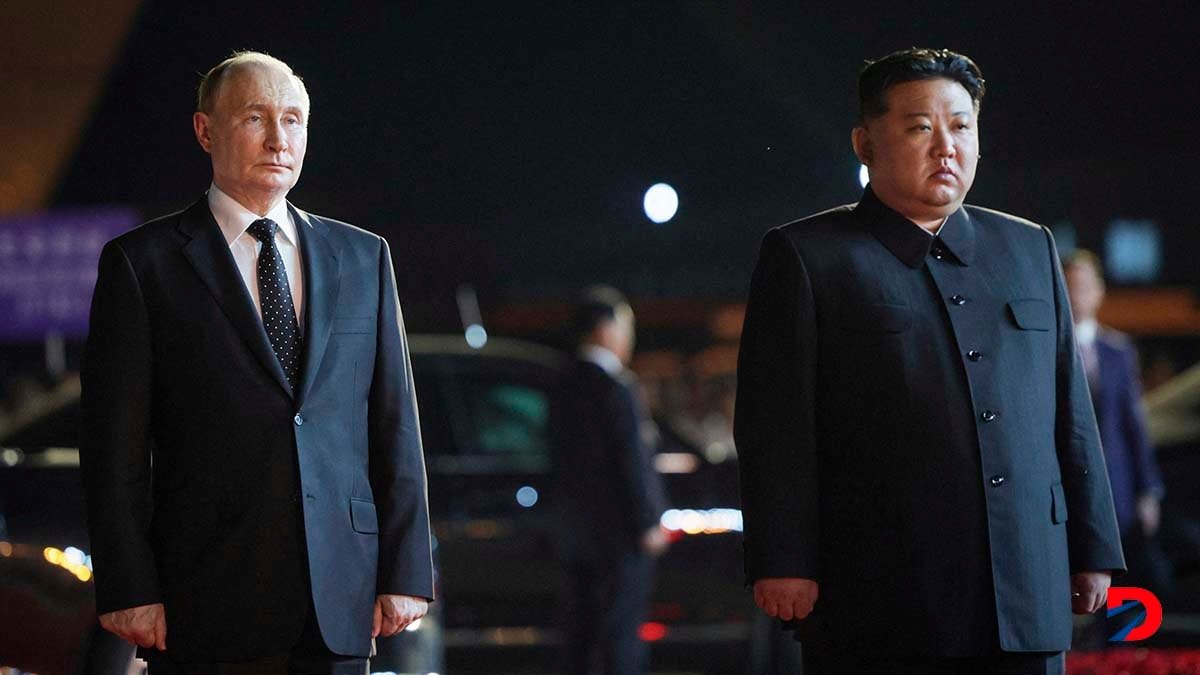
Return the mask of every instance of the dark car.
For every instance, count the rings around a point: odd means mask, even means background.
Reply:
[[[439,600],[420,625],[398,637],[381,641],[371,668],[377,672],[523,672],[553,670],[559,642],[559,575],[555,560],[555,519],[546,428],[550,392],[565,362],[562,353],[529,342],[493,339],[477,350],[458,336],[411,336],[410,343],[429,479],[429,496],[436,540]],[[794,646],[756,613],[742,584],[740,529],[734,462],[713,464],[666,432],[663,451],[657,457],[673,508],[662,517],[675,542],[660,563],[656,589],[641,637],[651,643],[653,669],[721,673],[765,672],[795,662]],[[84,621],[67,636],[60,622],[46,629],[7,609],[13,596],[30,590],[16,587],[7,574],[17,563],[44,571],[88,599],[91,583],[45,559],[47,551],[74,548],[85,564],[87,547],[75,438],[79,428],[78,384],[69,382],[38,415],[0,434],[0,528],[0,588],[0,634],[26,636],[19,642],[65,653],[93,653],[92,659],[112,658],[113,643]],[[22,665],[6,662],[5,642],[0,637],[0,665]]]

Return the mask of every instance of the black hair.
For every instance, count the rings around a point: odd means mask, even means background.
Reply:
[[[625,297],[617,290],[608,286],[599,285],[587,288],[580,295],[572,311],[568,326],[571,341],[575,344],[581,343],[593,333],[597,326],[604,322],[614,320],[620,308],[630,305]]]
[[[893,86],[906,82],[933,79],[946,79],[959,83],[968,93],[978,114],[985,91],[985,82],[977,65],[967,56],[944,49],[914,48],[894,52],[874,61],[868,61],[859,75],[859,105],[860,123],[887,113],[886,93]]]

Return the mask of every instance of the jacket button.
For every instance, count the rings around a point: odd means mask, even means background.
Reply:
[[[996,486],[997,487],[1003,484],[1006,478],[1002,475],[997,475],[990,478],[990,482],[992,486]]]
[[[952,304],[959,306],[963,305],[968,301],[965,297],[959,294],[953,294],[949,299]]]
[[[985,423],[993,421],[997,416],[997,414],[990,410],[986,410],[981,414],[981,418]]]
[[[293,419],[296,426],[301,426],[304,422],[304,418],[300,414],[296,414]]]
[[[968,359],[971,361],[976,362],[982,359],[983,356],[982,353],[976,350],[970,350],[967,354]]]

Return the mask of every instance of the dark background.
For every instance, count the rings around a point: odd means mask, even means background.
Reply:
[[[151,1],[143,5],[81,144],[54,197],[54,205],[137,204],[148,217],[181,208],[201,195],[211,177],[208,161],[193,139],[190,121],[198,75],[237,49],[259,49],[285,60],[306,80],[313,106],[305,173],[290,197],[300,207],[377,231],[390,239],[411,329],[457,329],[452,290],[461,282],[476,285],[483,305],[558,295],[596,281],[614,282],[635,296],[739,298],[745,291],[760,237],[770,227],[857,198],[860,191],[848,135],[856,114],[856,75],[864,60],[912,45],[950,48],[975,58],[988,82],[981,127],[983,160],[969,201],[1051,224],[1071,221],[1082,245],[1098,248],[1106,225],[1117,217],[1153,219],[1165,235],[1163,283],[1196,283],[1191,203],[1200,192],[1200,150],[1195,119],[1200,106],[1193,47],[1200,14],[1190,3],[879,3],[578,3],[191,3]],[[680,213],[666,225],[654,225],[641,213],[642,192],[659,180],[671,183],[680,194]]]

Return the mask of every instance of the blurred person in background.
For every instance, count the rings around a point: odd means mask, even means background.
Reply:
[[[551,407],[550,426],[560,523],[559,545],[565,580],[566,641],[566,671],[573,674],[601,672],[608,674],[641,673],[646,669],[647,647],[638,636],[653,586],[655,561],[669,545],[659,520],[666,507],[663,484],[653,464],[653,425],[647,413],[638,382],[627,366],[633,354],[635,333],[633,309],[618,291],[607,287],[588,288],[574,309],[569,326],[577,349],[574,362],[567,369]]]
[[[851,139],[856,155],[869,168],[870,182],[858,204],[839,207],[767,232],[752,280],[739,356],[735,435],[740,463],[746,571],[757,604],[769,615],[797,623],[807,673],[1062,673],[1072,634],[1072,612],[1085,615],[1104,607],[1112,572],[1124,568],[1109,483],[1053,239],[1046,228],[1000,212],[963,205],[979,161],[979,113],[985,83],[974,61],[948,50],[908,49],[867,64],[859,77],[860,119]]]
[[[1063,264],[1075,326],[1075,333],[1091,393],[1106,461],[1121,538],[1130,573],[1125,585],[1144,585],[1160,593],[1171,583],[1169,565],[1154,541],[1161,520],[1161,502],[1165,488],[1149,437],[1141,404],[1142,392],[1139,361],[1136,348],[1128,336],[1098,323],[1097,315],[1104,301],[1106,289],[1100,260],[1089,250],[1077,250],[1065,258]]]
[[[212,162],[213,178],[207,194],[182,211],[159,218],[109,242],[102,253],[82,371],[84,432],[80,447],[101,626],[138,645],[152,675],[231,673],[365,673],[374,635],[393,635],[424,614],[434,594],[426,484],[413,381],[388,244],[375,234],[299,210],[285,199],[300,176],[306,147],[310,97],[286,63],[260,53],[244,52],[219,63],[201,81],[193,131]]]

